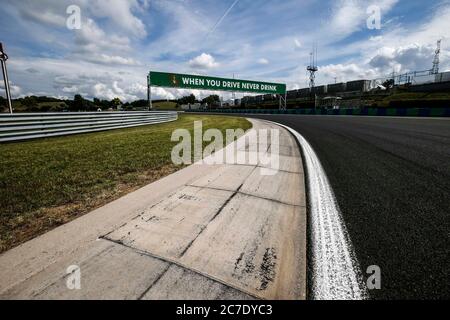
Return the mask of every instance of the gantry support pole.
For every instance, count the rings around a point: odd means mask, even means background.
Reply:
[[[152,101],[151,84],[151,73],[149,72],[147,79],[147,90],[148,106],[149,110],[151,110],[153,109],[152,105]]]

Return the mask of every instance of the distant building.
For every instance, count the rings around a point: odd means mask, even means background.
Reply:
[[[317,100],[317,106],[321,108],[337,110],[340,109],[340,106],[342,98],[337,96],[325,96],[327,97],[319,98]]]
[[[450,81],[450,72],[441,72],[443,73],[439,73],[435,75],[435,82],[446,82]]]

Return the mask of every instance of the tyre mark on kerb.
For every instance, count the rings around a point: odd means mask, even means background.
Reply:
[[[357,300],[369,298],[362,280],[362,274],[354,252],[353,247],[342,217],[332,189],[324,170],[315,152],[305,138],[292,128],[276,123],[291,132],[297,139],[302,149],[305,162],[308,171],[307,180],[309,191],[311,231],[312,239],[312,267],[313,271],[312,280],[312,298],[319,300]]]

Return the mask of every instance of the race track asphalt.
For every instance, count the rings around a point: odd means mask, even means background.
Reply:
[[[364,275],[368,265],[378,265],[381,269],[382,282],[380,290],[369,290],[372,299],[450,299],[449,275],[450,259],[450,119],[369,117],[332,116],[275,115],[257,116],[245,115],[249,117],[261,118],[284,124],[296,130],[308,140],[320,159],[333,189]]]

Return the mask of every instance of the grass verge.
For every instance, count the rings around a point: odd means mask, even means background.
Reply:
[[[178,143],[170,141],[173,130],[183,128],[193,131],[193,121],[203,120],[203,129],[216,128],[221,130],[241,128],[246,130],[252,126],[246,119],[223,116],[191,115],[181,115],[179,120],[171,123],[63,137],[43,139],[33,141],[0,145],[0,253],[72,220],[90,211],[182,168],[171,163],[171,149]]]

